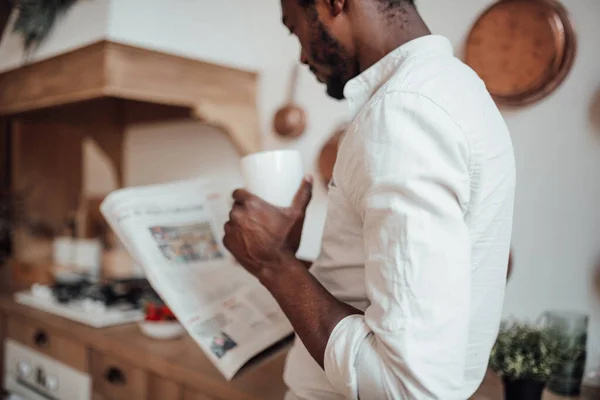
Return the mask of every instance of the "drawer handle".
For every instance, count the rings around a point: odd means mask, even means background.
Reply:
[[[35,343],[38,347],[47,347],[49,344],[49,338],[47,334],[47,333],[40,329],[40,330],[36,331],[33,338]]]
[[[119,369],[115,367],[112,367],[108,368],[105,374],[105,379],[112,384],[115,385],[121,386],[126,384],[126,379],[124,373]]]

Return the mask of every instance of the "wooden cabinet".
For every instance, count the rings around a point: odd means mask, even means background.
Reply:
[[[183,396],[183,386],[179,385],[178,383],[168,379],[163,378],[153,374],[149,374],[149,387],[148,400],[182,400]]]
[[[184,398],[183,387],[175,382],[161,377],[149,375],[148,378],[148,385],[149,383],[147,395],[141,399],[153,400],[187,400],[187,397]],[[92,400],[118,400],[122,398],[128,398],[126,397],[113,397],[95,390],[92,396]],[[140,397],[130,397],[130,399],[140,399]]]
[[[213,397],[210,397],[202,393],[196,391],[192,389],[186,389],[183,400],[221,400]]]
[[[283,363],[286,352],[281,352],[248,369],[236,379],[227,382],[190,336],[168,341],[153,340],[143,335],[135,324],[127,324],[99,329],[89,327],[16,303],[0,295],[0,340],[4,329],[5,336],[12,339],[55,360],[62,362],[88,375],[91,381],[91,400],[280,400],[284,398],[285,386],[282,380]]]
[[[11,317],[7,317],[6,336],[54,359],[62,362],[82,372],[87,372],[88,368],[88,361],[86,348],[81,344],[69,338],[63,336],[53,329],[43,324],[40,324],[33,321]]]
[[[6,314],[0,309],[0,361],[0,373],[3,365],[4,338],[10,338],[28,347],[90,375],[92,382],[92,400],[224,400],[206,395],[197,389],[188,387],[184,384],[173,379],[169,379],[147,370],[143,363],[135,365],[120,358],[118,353],[114,354],[108,349],[96,350],[90,342],[78,342],[71,332],[64,330],[41,321],[12,314]]]
[[[143,369],[135,367],[112,356],[92,351],[90,366],[94,392],[103,395],[107,398],[113,400],[146,399],[148,396],[148,374]]]
[[[146,399],[151,400],[222,400],[222,399],[206,395],[193,389],[186,388],[186,389],[174,382],[156,376],[149,379],[150,387]],[[96,391],[93,394],[92,400],[115,400],[121,398],[115,398]]]
[[[90,375],[92,379],[92,400],[276,400],[283,400],[286,389],[281,378],[285,359],[285,351],[247,371],[231,381],[225,381],[191,340],[167,342],[153,341],[141,335],[135,325],[98,329],[88,328],[70,321],[5,301],[0,298],[0,339],[10,338]],[[503,400],[502,381],[489,370],[482,385],[472,400]],[[598,389],[586,388],[579,400],[600,399]],[[545,393],[545,400],[567,400]],[[2,356],[3,344],[0,350]]]

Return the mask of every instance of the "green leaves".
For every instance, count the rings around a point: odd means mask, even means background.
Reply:
[[[515,322],[511,323],[504,322],[501,326],[500,332],[491,354],[490,365],[500,375],[511,380],[526,379],[545,382],[553,375],[566,363],[579,357],[585,349],[568,338],[555,331],[537,327],[524,323]]]
[[[19,33],[23,38],[25,50],[29,50],[38,45],[45,39],[51,30],[57,17],[64,13],[68,8],[74,4],[77,0],[16,0],[15,5],[18,11],[18,14],[13,27],[13,32]]]

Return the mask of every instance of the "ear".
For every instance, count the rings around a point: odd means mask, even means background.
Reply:
[[[344,7],[346,4],[346,0],[327,0],[327,4],[328,3],[333,16],[337,16],[343,11]]]

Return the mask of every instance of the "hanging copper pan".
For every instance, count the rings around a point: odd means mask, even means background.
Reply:
[[[295,101],[295,97],[299,76],[300,64],[295,64],[293,70],[286,104],[278,110],[274,118],[273,125],[274,131],[280,136],[292,138],[299,137],[305,131],[306,125],[306,113]]]

